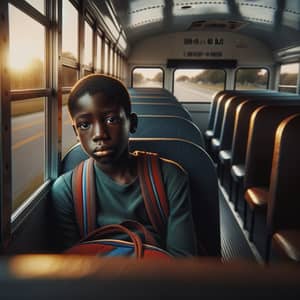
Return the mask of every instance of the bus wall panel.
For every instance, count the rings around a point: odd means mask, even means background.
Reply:
[[[257,65],[261,64],[270,66],[274,63],[271,49],[261,41],[237,33],[225,32],[207,32],[187,31],[185,32],[179,32],[171,34],[166,34],[148,38],[134,45],[130,53],[128,60],[129,66],[138,65],[165,65],[168,59],[237,59],[240,65]]]
[[[49,202],[46,197],[39,201],[27,215],[26,217],[15,230],[12,235],[11,241],[7,249],[5,249],[5,253],[9,254],[34,253],[39,253],[52,252],[51,240],[52,238],[49,223],[50,202]]]

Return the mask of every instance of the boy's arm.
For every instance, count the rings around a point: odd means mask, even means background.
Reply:
[[[187,174],[177,166],[172,164],[168,166],[167,177],[164,179],[168,198],[170,212],[169,213],[166,240],[166,249],[172,254],[176,256],[189,256],[196,255],[196,241],[190,196],[189,180]]]
[[[76,220],[73,202],[71,187],[71,173],[67,173],[67,174],[59,177],[54,183],[51,190],[51,197],[52,211],[51,226],[53,229],[58,250],[64,250],[74,245],[80,239],[78,227]]]

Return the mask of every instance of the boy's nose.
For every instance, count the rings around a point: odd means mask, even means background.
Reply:
[[[109,138],[108,137],[107,129],[104,123],[97,122],[94,126],[93,139],[95,141],[105,139]]]

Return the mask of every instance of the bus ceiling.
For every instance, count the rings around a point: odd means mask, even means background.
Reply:
[[[195,32],[203,30],[208,31],[231,31],[246,35],[265,42],[274,51],[299,44],[300,16],[300,1],[290,0],[239,0],[217,1],[197,1],[175,0],[104,0],[94,0],[94,4],[106,17],[109,16],[111,25],[115,24],[114,30],[119,31],[120,36],[125,35],[129,44],[132,45],[139,40],[147,37],[166,33],[191,31]]]

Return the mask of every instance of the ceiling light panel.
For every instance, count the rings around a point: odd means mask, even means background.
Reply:
[[[300,29],[300,1],[294,1],[289,0],[291,1],[286,1],[285,10],[284,8],[283,15],[283,23],[284,25],[295,29],[298,30]]]
[[[246,20],[252,21],[252,22],[256,23],[260,23],[273,24],[273,22],[275,14],[277,7],[275,3],[272,3],[275,1],[240,1],[239,4],[239,11],[242,17]]]
[[[150,0],[148,1],[133,1],[129,3],[130,7],[129,6],[128,19],[128,27],[131,28],[135,28],[146,24],[160,22],[163,18],[164,0]]]

